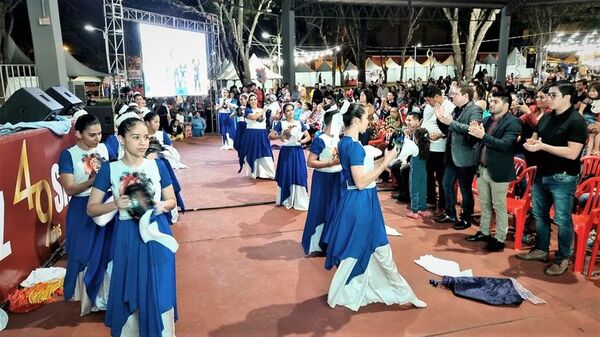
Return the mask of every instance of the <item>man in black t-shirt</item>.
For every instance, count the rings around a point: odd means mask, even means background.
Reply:
[[[551,85],[548,94],[553,111],[542,117],[538,123],[536,132],[524,145],[525,150],[534,153],[539,157],[536,176],[534,180],[532,191],[532,213],[535,219],[536,231],[536,241],[535,246],[530,252],[517,255],[519,259],[547,261],[550,241],[550,208],[554,205],[555,213],[553,221],[558,225],[558,249],[554,261],[544,272],[548,275],[555,276],[563,273],[567,270],[574,235],[572,217],[572,210],[574,195],[580,171],[580,158],[587,136],[587,127],[584,119],[572,106],[576,98],[577,93],[574,85],[566,80]]]

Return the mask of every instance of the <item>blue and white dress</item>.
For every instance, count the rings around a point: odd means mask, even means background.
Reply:
[[[235,135],[235,125],[234,121],[230,116],[232,111],[228,108],[222,108],[223,105],[231,102],[231,99],[221,98],[219,100],[219,106],[221,107],[218,112],[219,132],[222,137],[223,149],[234,149],[234,142],[233,138]]]
[[[324,168],[316,168],[313,170],[309,207],[302,238],[302,244],[305,254],[309,254],[315,252],[326,252],[326,246],[322,240],[324,233],[328,232],[342,194],[346,187],[345,185],[342,186],[343,179],[341,174],[342,168],[341,164]],[[314,139],[310,148],[310,152],[318,156],[319,161],[328,161],[333,159],[334,149],[337,148],[338,139],[323,133],[320,136]]]
[[[68,258],[64,286],[64,300],[81,300],[81,314],[84,315],[90,312],[105,309],[105,301],[108,296],[107,289],[109,279],[106,273],[109,258],[110,242],[113,227],[111,221],[102,223],[100,227],[87,214],[87,204],[92,187],[70,198],[66,219],[66,238],[65,247]],[[104,144],[100,144],[95,148],[87,151],[83,150],[77,145],[63,151],[59,160],[59,174],[73,174],[73,182],[77,184],[87,181],[92,173],[99,170],[103,164],[108,162],[109,156],[107,148]]]
[[[238,107],[238,109],[242,109],[242,115],[237,117],[237,123],[235,132],[234,143],[233,145],[238,154],[238,159],[240,167],[238,174],[242,170],[244,162],[243,139],[247,126],[245,115],[246,107]]]
[[[253,114],[253,109],[246,109],[245,114],[247,127],[243,139],[242,150],[246,163],[248,166],[248,175],[255,179],[256,178],[275,179],[275,169],[272,152],[264,118],[260,121],[248,119],[248,115]]]
[[[372,303],[381,302],[388,305],[410,303],[420,308],[427,305],[417,298],[409,285],[398,271],[392,257],[392,252],[387,237],[375,182],[361,190],[356,187],[351,174],[351,166],[363,166],[365,173],[373,171],[373,158],[366,156],[362,146],[356,139],[346,136],[339,141],[338,150],[347,191],[343,194],[329,231],[325,235],[324,241],[327,245],[325,268],[329,270],[334,266],[338,266],[328,292],[328,304],[332,307],[342,305],[356,311],[362,306]]]
[[[275,178],[278,186],[277,190],[276,205],[282,205],[289,209],[292,208],[299,210],[307,210],[309,203],[307,171],[306,161],[303,149],[300,141],[304,133],[307,130],[305,124],[296,120],[291,121],[283,120],[277,122],[274,126],[273,130],[279,134],[291,127],[291,137],[284,142],[279,154]]]
[[[109,299],[104,323],[111,328],[111,336],[175,336],[174,323],[177,319],[175,255],[169,248],[156,241],[144,242],[141,237],[139,223],[131,218],[127,211],[119,210],[118,218],[115,223],[115,231],[113,247],[113,260]],[[143,163],[136,167],[130,167],[119,161],[103,166],[95,179],[94,187],[105,192],[112,188],[113,198],[118,199],[125,187],[135,183],[146,187],[156,204],[160,202],[162,190],[173,183],[162,161],[145,159]],[[172,237],[168,215],[163,214],[156,217],[159,232]]]

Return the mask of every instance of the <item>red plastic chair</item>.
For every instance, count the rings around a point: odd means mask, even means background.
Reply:
[[[518,157],[514,157],[514,167],[515,173],[518,177],[527,167],[525,160],[522,159]],[[510,183],[507,190],[507,197],[515,197],[515,194],[514,189],[516,185],[521,180],[514,180],[516,181]]]
[[[585,177],[586,178],[590,176],[600,176],[600,156],[586,156],[581,159],[582,168],[580,174],[579,183],[581,183]]]
[[[514,168],[516,176],[519,176],[527,166],[525,160],[522,159],[518,157],[513,157],[514,163]],[[477,177],[475,177],[472,184],[472,190],[475,197],[477,194]],[[509,185],[509,189],[507,191],[507,196],[514,196],[514,188],[515,184],[511,184],[513,185]]]
[[[514,216],[515,232],[514,250],[520,250],[522,246],[522,240],[526,218],[528,213],[531,208],[531,191],[537,168],[535,165],[527,168],[518,175],[516,179],[509,184],[509,190],[511,186],[514,191],[514,185],[525,179],[527,184],[526,185],[525,193],[521,199],[518,199],[512,196],[507,196],[507,208],[508,214]]]
[[[591,278],[595,265],[596,259],[600,246],[600,235],[597,234],[596,237],[592,250],[588,268],[587,273],[587,279]],[[593,223],[596,224],[597,232],[599,228],[598,225],[600,222],[600,209],[596,209],[592,211],[592,215],[591,218],[593,219]]]
[[[576,213],[572,215],[575,238],[574,243],[575,251],[574,268],[574,272],[583,272],[584,261],[585,257],[587,240],[593,225],[597,223],[592,211],[594,211],[600,208],[600,177],[594,177],[586,180],[578,186],[575,195],[577,201],[583,194],[588,194],[587,200],[583,207],[577,207]]]

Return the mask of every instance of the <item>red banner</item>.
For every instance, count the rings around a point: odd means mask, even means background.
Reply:
[[[66,209],[69,199],[66,193],[58,181],[58,160],[61,152],[76,142],[72,128],[70,135],[58,136],[46,129],[38,129],[0,137],[0,302],[4,302],[10,292],[36,268],[46,261],[64,240]]]

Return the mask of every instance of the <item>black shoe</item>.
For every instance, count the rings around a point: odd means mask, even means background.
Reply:
[[[505,243],[503,242],[501,242],[496,239],[491,239],[493,240],[488,241],[487,245],[483,249],[489,252],[495,252],[502,251],[505,247]]]
[[[451,223],[456,222],[456,219],[444,214],[444,215],[441,216],[433,220],[436,222],[439,223]]]
[[[473,242],[478,241],[485,241],[487,242],[491,240],[491,237],[492,236],[483,234],[481,231],[477,231],[477,233],[473,235],[467,236],[466,235],[465,240]]]
[[[463,230],[469,228],[471,225],[471,223],[463,220],[456,222],[453,227],[456,230]]]

